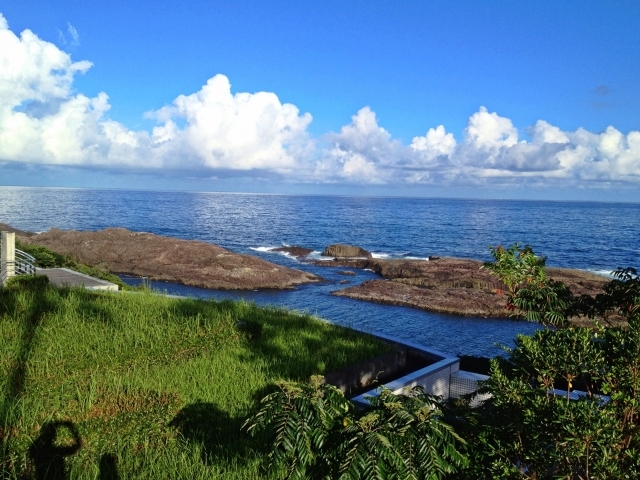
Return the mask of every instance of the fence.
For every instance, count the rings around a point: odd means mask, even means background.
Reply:
[[[22,251],[15,248],[15,233],[3,231],[0,236],[0,286],[4,286],[9,279],[17,275],[32,275],[36,273],[36,269],[35,265],[36,261],[34,257]]]

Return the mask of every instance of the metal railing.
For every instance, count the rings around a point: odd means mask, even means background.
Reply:
[[[15,253],[15,275],[35,275],[36,271],[36,260],[34,257],[27,253],[16,248]]]
[[[5,261],[0,263],[0,286],[5,285],[8,278],[19,275],[36,275],[36,259],[29,254],[19,249],[15,249],[15,254],[14,261]]]

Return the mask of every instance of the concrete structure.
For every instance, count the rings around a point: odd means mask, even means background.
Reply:
[[[478,382],[488,380],[490,376],[459,370],[450,376],[449,396],[453,398],[458,398],[464,395],[473,394],[478,390]],[[470,403],[470,407],[476,407],[486,400],[490,398],[490,394],[486,393],[474,395]]]
[[[1,232],[0,261],[0,285],[4,286],[9,279],[15,275],[15,232]]]
[[[83,287],[89,290],[96,290],[117,291],[119,287],[115,284],[104,280],[99,279],[65,268],[59,268],[43,269],[37,268],[36,273],[40,275],[46,275],[52,285],[59,287]]]
[[[416,386],[423,386],[425,393],[439,396],[444,399],[457,398],[463,395],[476,392],[479,381],[489,377],[459,370],[460,358],[421,345],[380,334],[372,335],[388,342],[393,343],[408,349],[419,355],[430,358],[435,362],[428,366],[410,373],[396,380],[384,384],[384,386],[395,394],[400,394],[409,389]],[[378,387],[350,399],[357,405],[365,406],[369,403],[367,398],[379,395]],[[486,399],[476,396],[472,401],[473,407]]]

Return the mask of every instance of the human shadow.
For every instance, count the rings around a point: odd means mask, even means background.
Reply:
[[[28,455],[33,464],[35,471],[35,480],[42,480],[46,479],[57,480],[63,480],[68,478],[67,469],[66,470],[65,458],[74,454],[80,449],[82,444],[81,439],[77,430],[73,423],[69,421],[58,421],[54,422],[48,422],[43,425],[38,436],[28,449]],[[66,430],[72,441],[61,445],[58,443],[62,430]]]
[[[0,472],[10,469],[8,460],[12,441],[16,432],[15,426],[19,423],[21,412],[17,405],[25,393],[28,366],[36,346],[39,331],[48,315],[56,311],[60,304],[60,299],[68,297],[73,291],[69,289],[58,289],[50,285],[47,276],[31,276],[17,277],[8,287],[0,289],[0,317],[4,314],[19,320],[21,329],[19,335],[17,352],[12,362],[10,371],[5,379],[0,379],[0,388],[4,388],[3,398],[0,404]],[[83,311],[88,311],[102,321],[110,322],[111,319],[96,297],[88,292],[77,290],[78,300]]]
[[[16,431],[15,426],[18,422],[20,417],[20,409],[16,408],[25,390],[27,366],[33,350],[37,332],[46,313],[52,311],[55,307],[47,293],[48,287],[48,278],[36,276],[29,278],[11,286],[0,289],[0,314],[19,315],[22,320],[22,329],[20,333],[18,351],[12,363],[12,368],[3,383],[4,393],[3,399],[0,403],[0,449],[0,472],[10,470],[9,454],[11,447],[11,443]],[[26,304],[18,300],[18,293],[27,299]]]
[[[242,430],[244,418],[234,418],[212,403],[199,401],[194,403],[187,405],[179,411],[169,425],[178,429],[184,439],[191,443],[199,444],[202,448],[201,457],[204,464],[211,464],[217,459],[244,458],[248,449],[256,450],[255,442]]]
[[[106,453],[101,456],[99,466],[99,480],[119,480],[120,478],[117,467],[117,458],[115,454]]]

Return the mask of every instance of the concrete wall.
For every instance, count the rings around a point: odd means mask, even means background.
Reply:
[[[325,382],[335,386],[348,396],[354,392],[370,385],[377,380],[382,381],[398,373],[406,368],[407,358],[407,349],[400,349],[400,350],[379,356],[379,357],[352,365],[344,369],[330,373],[324,376]]]
[[[458,371],[452,375],[450,379],[449,396],[452,398],[458,398],[466,395],[475,393],[478,389],[478,382],[489,379],[489,376],[465,371]],[[490,394],[477,394],[472,397],[470,404],[471,407],[476,407],[489,398],[490,398]]]
[[[15,232],[1,232],[0,261],[0,284],[4,286],[7,280],[15,275]]]
[[[376,333],[374,336],[404,348],[412,355],[416,355],[433,362],[432,364],[408,374],[396,380],[383,384],[387,388],[397,394],[418,385],[423,387],[425,392],[445,398],[449,398],[450,381],[451,375],[459,371],[459,358],[444,353],[412,342],[401,341],[392,337]],[[380,393],[376,388],[350,399],[358,406],[365,406],[369,403],[367,397],[376,396]]]

